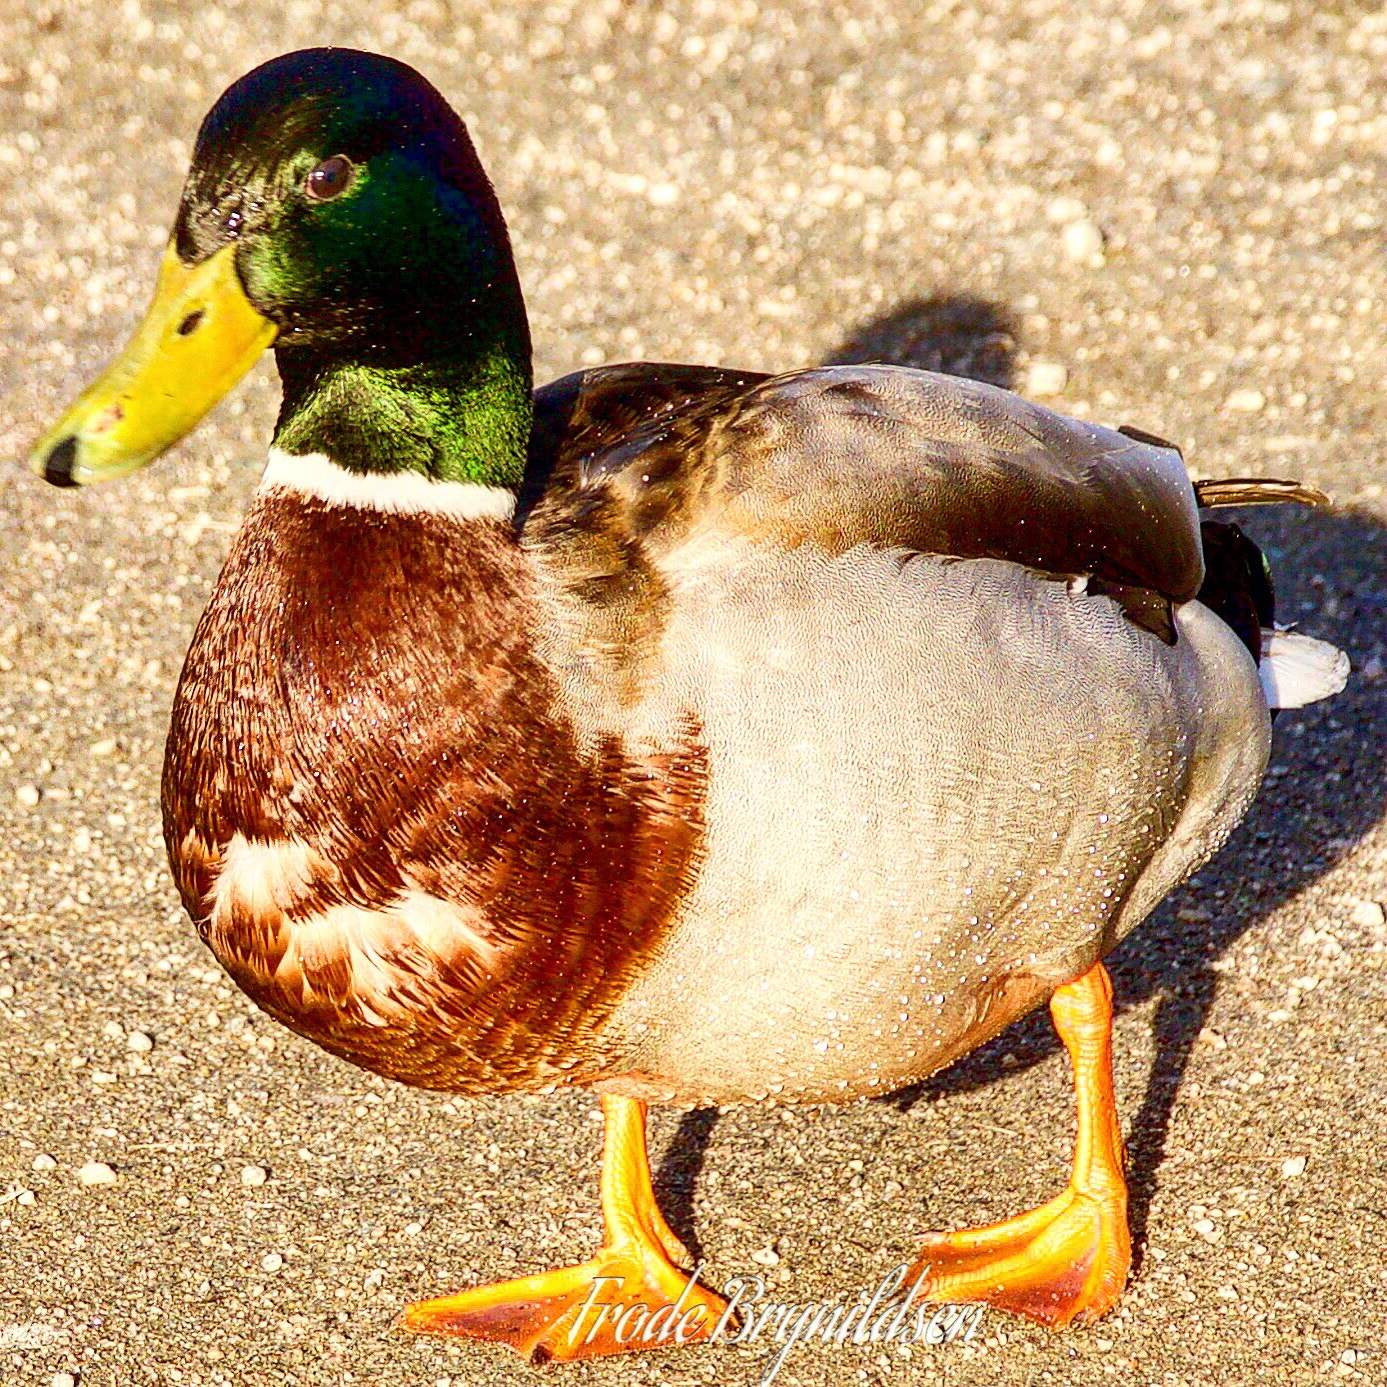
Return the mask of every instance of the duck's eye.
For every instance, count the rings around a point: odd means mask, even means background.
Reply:
[[[313,201],[328,201],[340,196],[351,183],[355,170],[354,165],[346,156],[338,154],[325,159],[310,172],[307,178],[305,188],[307,196]]]

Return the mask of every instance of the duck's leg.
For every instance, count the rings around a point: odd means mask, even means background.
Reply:
[[[606,1238],[598,1255],[581,1265],[529,1276],[407,1306],[399,1320],[404,1328],[423,1333],[479,1339],[505,1344],[535,1363],[689,1344],[707,1339],[726,1309],[726,1303],[676,1267],[689,1256],[659,1212],[652,1187],[646,1143],[646,1104],[633,1099],[603,1096],[604,1144],[600,1185]]]
[[[1131,1261],[1123,1148],[1112,1079],[1112,988],[1106,969],[1100,964],[1054,993],[1050,1005],[1053,1022],[1070,1055],[1074,1071],[1079,1125],[1069,1188],[1047,1204],[1015,1218],[983,1228],[928,1236],[909,1280],[913,1282],[929,1267],[920,1298],[943,1302],[983,1302],[1059,1329],[1077,1316],[1095,1318],[1110,1310],[1122,1294]]]

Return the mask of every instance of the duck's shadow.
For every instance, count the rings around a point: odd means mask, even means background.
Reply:
[[[1014,388],[1019,331],[1011,311],[995,302],[966,294],[913,299],[858,326],[836,349],[825,357],[823,365],[889,363],[971,378],[1005,388]]]
[[[1387,679],[1368,680],[1356,672],[1345,692],[1331,702],[1278,718],[1270,775],[1248,816],[1226,848],[1139,927],[1108,959],[1120,1012],[1155,1002],[1150,1021],[1155,1054],[1145,1093],[1131,1124],[1128,1147],[1133,1245],[1139,1266],[1149,1210],[1180,1084],[1212,1007],[1219,979],[1215,964],[1238,938],[1331,869],[1387,813],[1387,764],[1379,753],[1387,737]],[[1279,621],[1305,619],[1308,631],[1349,650],[1356,671],[1387,641],[1387,593],[1379,592],[1387,529],[1366,514],[1273,507],[1235,517],[1266,552],[1277,580]],[[826,360],[830,363],[889,361],[1012,385],[1019,334],[1004,307],[962,295],[913,301],[860,327]],[[1043,1008],[933,1078],[884,1099],[903,1109],[953,1093],[976,1090],[1042,1061],[1059,1047]],[[657,1193],[674,1229],[695,1249],[691,1195],[717,1115],[702,1109],[684,1116],[656,1179]]]

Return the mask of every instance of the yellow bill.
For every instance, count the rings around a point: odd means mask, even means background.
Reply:
[[[225,247],[195,266],[184,265],[171,242],[163,258],[153,301],[128,346],[38,442],[30,455],[31,469],[57,486],[73,486],[125,475],[143,466],[191,430],[249,369],[275,336],[278,327],[256,310],[246,296],[235,267],[235,245]]]

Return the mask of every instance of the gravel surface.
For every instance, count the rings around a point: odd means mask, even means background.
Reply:
[[[1118,951],[1117,1085],[1132,1158],[1138,1267],[1119,1311],[1057,1337],[998,1313],[970,1346],[795,1349],[776,1380],[783,1383],[1387,1383],[1387,952],[1385,464],[1383,184],[1387,126],[1387,16],[1370,4],[896,0],[858,7],[804,0],[203,4],[9,2],[0,13],[0,437],[13,460],[125,335],[150,289],[199,118],[230,79],[278,51],[332,41],[388,51],[422,68],[466,114],[510,217],[544,378],[581,364],[646,356],[773,368],[881,355],[1008,382],[1069,412],[1138,425],[1180,441],[1201,475],[1295,474],[1336,493],[1336,514],[1258,513],[1247,520],[1276,563],[1286,614],[1350,650],[1357,673],[1335,703],[1280,719],[1269,786],[1232,845]],[[59,493],[6,464],[0,625],[0,1380],[7,1384],[511,1384],[538,1376],[499,1351],[409,1339],[388,1326],[405,1299],[584,1257],[598,1236],[595,1104],[584,1095],[456,1103],[368,1078],[276,1028],[230,988],[179,912],[163,859],[156,799],[161,747],[183,649],[257,476],[277,397],[268,364],[173,455],[124,485]],[[918,1232],[1002,1217],[1053,1195],[1067,1173],[1073,1125],[1068,1070],[1043,1017],[1032,1017],[919,1092],[842,1111],[655,1114],[651,1134],[663,1204],[720,1280],[754,1269],[790,1302],[851,1296],[909,1255]],[[571,1383],[755,1383],[772,1354],[761,1344],[550,1370]]]

